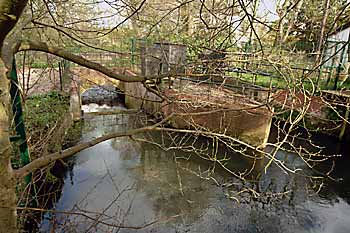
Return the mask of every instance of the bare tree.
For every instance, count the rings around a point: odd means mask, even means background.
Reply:
[[[275,53],[271,45],[271,38],[278,34],[281,46],[286,45],[301,11],[304,1],[286,1],[279,13],[280,19],[277,25],[256,14],[256,8],[252,1],[241,0],[235,1],[207,1],[203,0],[193,1],[104,1],[100,4],[90,0],[83,4],[78,1],[18,1],[2,0],[0,4],[0,36],[1,58],[0,99],[0,224],[2,231],[10,233],[17,232],[15,211],[16,207],[15,180],[48,164],[53,161],[71,156],[79,151],[115,137],[128,137],[151,131],[167,132],[173,140],[171,145],[158,145],[165,149],[172,146],[186,150],[194,151],[202,157],[216,162],[225,168],[224,162],[214,153],[208,156],[208,150],[184,143],[186,138],[174,140],[173,133],[178,133],[207,136],[215,143],[222,143],[232,150],[243,154],[256,162],[256,155],[250,155],[249,150],[268,159],[264,171],[273,163],[287,172],[298,173],[297,169],[290,168],[282,161],[276,158],[277,152],[281,150],[295,152],[311,168],[314,161],[320,161],[328,157],[322,155],[320,147],[316,153],[295,145],[299,134],[293,132],[308,116],[313,105],[313,97],[317,91],[314,85],[314,75],[317,67],[312,66],[305,74],[305,69],[295,69],[294,62],[299,55],[283,49]],[[164,73],[147,76],[139,75],[132,76],[120,73],[104,65],[84,58],[65,49],[73,46],[115,53],[106,43],[112,41],[115,31],[130,29],[134,30],[138,30],[138,36],[147,36],[159,40],[170,40],[188,43],[193,56],[188,65],[188,77],[195,78],[202,77],[214,80],[218,77],[228,80],[226,73],[235,72],[240,78],[251,79],[246,73],[251,73],[253,78],[259,76],[267,76],[271,79],[265,85],[265,96],[259,99],[259,103],[250,108],[226,106],[222,109],[208,110],[203,99],[203,90],[200,94],[202,111],[194,112],[185,111],[181,101],[169,101],[178,106],[179,111],[172,113],[153,125],[106,135],[61,151],[38,158],[27,165],[17,170],[13,170],[10,164],[12,153],[9,137],[11,119],[9,93],[9,74],[15,54],[24,51],[39,51],[60,57],[84,67],[98,71],[113,79],[131,83],[141,83],[151,92],[159,96],[162,100],[167,98],[161,92],[156,81],[165,78],[176,78],[185,75],[176,73]],[[227,134],[225,130],[216,132],[208,127],[199,126],[194,123],[195,117],[222,112],[247,112],[260,106],[271,110],[276,106],[275,116],[287,115],[280,123],[276,123],[278,130],[277,142],[266,143],[273,149],[268,152],[257,145],[250,145],[245,141]],[[182,118],[187,126],[185,130],[166,127],[166,123],[176,117]],[[283,90],[281,95],[276,95],[273,76],[278,76]],[[225,85],[225,81],[218,85],[208,91],[217,91]],[[250,171],[243,173],[231,173],[243,179]],[[199,85],[192,85],[189,90],[199,90]],[[141,140],[157,143],[147,138],[135,138]],[[304,55],[305,63],[309,63],[308,56]],[[113,24],[103,25],[109,21],[117,21]],[[110,11],[102,11],[106,7]],[[153,84],[157,88],[149,88]],[[199,66],[203,71],[197,71]]]

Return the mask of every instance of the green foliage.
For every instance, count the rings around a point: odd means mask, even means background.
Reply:
[[[31,97],[26,100],[24,108],[25,119],[26,129],[29,135],[30,141],[34,141],[38,139],[41,135],[49,130],[56,125],[56,123],[63,120],[62,118],[69,109],[69,96],[64,96],[56,92],[51,92],[47,94],[37,95]]]
[[[40,68],[40,69],[52,67],[53,66],[49,64],[46,62],[42,61],[38,61],[36,62],[35,62],[31,64],[31,68]],[[57,66],[58,68],[58,65]]]
[[[285,88],[287,84],[283,78],[267,76],[260,75],[256,75],[249,73],[242,73],[238,75],[240,79],[253,83],[256,85],[266,87],[270,87],[270,83],[272,88]]]
[[[249,73],[238,73],[230,72],[226,74],[254,84],[260,86],[267,87],[271,87],[280,89],[289,88],[294,86],[300,89],[304,89],[310,91],[314,88],[316,89],[316,85],[318,77],[315,76],[310,79],[306,79],[302,80],[302,77],[295,78],[294,80],[290,80],[289,84],[282,76],[271,75],[273,76],[265,76],[257,74]],[[331,80],[327,85],[326,78],[320,78],[318,85],[319,90],[324,90],[333,89],[335,77],[335,75],[331,75]],[[350,89],[350,80],[346,80],[346,81],[342,83],[338,82],[338,89]]]

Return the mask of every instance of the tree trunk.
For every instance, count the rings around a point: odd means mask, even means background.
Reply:
[[[321,64],[322,61],[321,56],[322,51],[324,43],[324,34],[326,26],[328,15],[330,4],[330,0],[325,0],[324,7],[324,12],[322,21],[321,25],[320,36],[316,53],[316,64],[317,66]]]
[[[11,146],[9,138],[9,109],[10,104],[9,87],[9,81],[6,74],[6,70],[2,70],[0,78],[0,232],[4,232],[9,233],[17,232],[16,223],[15,206],[16,208],[16,192],[15,188],[16,186],[11,169],[11,165],[10,160],[12,152]],[[4,65],[1,59],[0,65],[3,67]]]
[[[16,183],[14,179],[11,164],[11,160],[12,150],[9,138],[10,130],[10,110],[11,105],[9,91],[9,87],[10,83],[7,74],[12,62],[13,57],[12,48],[12,40],[16,37],[15,33],[11,34],[15,37],[9,40],[8,35],[12,29],[13,30],[27,3],[27,0],[1,0],[0,3],[0,80],[0,233],[13,233],[17,232],[16,205]]]

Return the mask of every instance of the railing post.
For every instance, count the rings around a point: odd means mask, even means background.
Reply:
[[[63,91],[63,84],[62,69],[62,62],[60,61],[58,62],[59,74],[60,87],[60,91]]]
[[[341,72],[343,68],[342,69],[343,63],[342,65],[344,56],[346,48],[345,46],[342,50],[340,57],[340,60],[336,70],[337,73],[336,74],[335,80],[333,88],[333,90],[337,90],[337,86],[339,79],[340,75],[340,71]]]
[[[131,39],[131,62],[132,66],[135,65],[135,54],[136,44],[136,40],[133,36]]]

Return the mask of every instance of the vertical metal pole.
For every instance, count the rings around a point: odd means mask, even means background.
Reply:
[[[317,74],[318,72],[317,76],[316,85],[315,83],[316,88],[318,88],[322,89],[322,87],[319,87],[319,83],[322,75],[322,72],[323,66],[319,66],[321,67],[318,67],[318,71]]]
[[[342,68],[343,59],[346,48],[347,47],[344,47],[341,53],[341,55],[339,63],[337,68],[335,81],[334,83],[333,90],[336,90],[337,89],[337,85],[339,80],[340,73]]]
[[[58,63],[59,73],[60,87],[60,91],[63,91],[63,85],[62,70],[62,63],[60,60]]]
[[[135,65],[135,54],[136,40],[133,36],[131,39],[131,64],[134,65]]]
[[[26,55],[26,51],[24,51],[23,54],[23,62],[22,66],[23,64],[22,71],[22,88],[24,94],[25,92],[25,71]]]
[[[20,165],[23,166],[27,165],[30,161],[30,159],[26,136],[24,121],[23,112],[20,93],[18,87],[18,78],[16,70],[16,64],[15,59],[13,59],[13,63],[10,75],[11,79],[11,83],[10,92],[12,103],[12,109],[14,118],[15,126],[15,130],[20,140],[19,151],[20,149]],[[31,179],[31,175],[26,175],[25,180],[26,184],[30,183]]]
[[[327,51],[328,44],[327,40],[325,43],[325,48],[322,48],[321,50],[322,45],[322,41],[320,41],[320,45],[318,53],[316,56],[316,63],[319,67],[318,68],[318,74],[316,82],[316,87],[322,89],[322,87],[319,87],[319,83],[323,74],[323,65],[322,63],[324,59],[325,55],[324,51]],[[321,53],[323,54],[320,54]]]
[[[334,64],[335,62],[335,58],[336,60],[335,55],[332,59],[332,62],[330,67],[328,76],[326,82],[326,86],[328,89],[329,82],[331,78],[333,71]],[[337,51],[338,45],[336,44],[335,48],[334,53]]]

